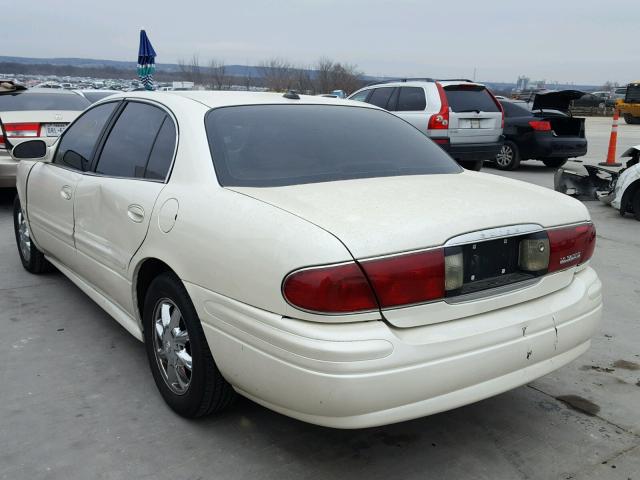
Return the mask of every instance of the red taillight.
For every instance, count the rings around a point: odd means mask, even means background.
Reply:
[[[7,137],[40,137],[40,123],[9,123],[4,125]]]
[[[6,149],[6,146],[5,139],[4,135],[0,132],[0,149]]]
[[[449,121],[449,107],[447,98],[444,89],[440,83],[436,81],[436,86],[440,97],[441,107],[438,113],[431,116],[429,119],[427,128],[430,130],[437,130],[448,129]]]
[[[501,128],[504,129],[505,121],[505,116],[504,109],[502,105],[491,91],[487,89],[486,92],[490,95],[494,102],[501,112]]]
[[[368,281],[359,266],[353,262],[345,264],[307,269],[294,272],[287,276],[283,283],[283,294],[287,301],[296,307],[305,310],[324,313],[348,313],[379,309],[378,305]]]
[[[403,305],[421,303],[437,299],[443,298],[445,293],[445,273],[444,250],[439,249],[361,262],[361,264],[374,289],[381,307],[385,308]]]
[[[529,121],[528,123],[534,130],[539,131],[550,131],[551,129],[551,125],[549,121]]]
[[[550,254],[548,272],[552,272],[564,269],[581,264],[590,259],[594,252],[596,240],[596,233],[594,225],[590,223],[571,227],[554,229],[548,231],[550,247]]]

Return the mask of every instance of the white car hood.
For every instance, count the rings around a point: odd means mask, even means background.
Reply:
[[[494,227],[527,223],[539,224],[547,227],[589,220],[588,210],[578,201],[549,189],[493,175],[467,171],[459,174],[407,176],[352,180],[267,188],[233,187],[228,188],[280,208],[317,225],[338,237],[357,259],[441,245],[450,238],[465,233]]]

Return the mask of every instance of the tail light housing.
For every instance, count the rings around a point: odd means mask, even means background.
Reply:
[[[361,264],[378,298],[381,308],[385,308],[420,303],[437,299],[444,297],[445,281],[445,273],[444,252],[443,248],[415,253],[395,256],[363,262]]]
[[[296,271],[288,275],[284,280],[282,289],[285,299],[291,304],[297,308],[314,312],[341,314],[375,310],[379,308],[378,304],[368,281],[361,269],[354,261],[342,264],[310,268]]]
[[[36,137],[40,136],[41,127],[40,123],[8,123],[4,125],[4,129],[6,133],[7,137],[23,138]]]
[[[449,107],[447,98],[444,89],[440,83],[436,81],[436,85],[440,99],[441,105],[439,112],[431,116],[429,119],[427,128],[430,130],[441,130],[449,128]]]
[[[551,131],[552,127],[551,128],[551,123],[548,121],[529,121],[528,123],[534,130],[539,131]]]
[[[592,257],[595,248],[596,236],[596,230],[592,223],[574,226],[549,230],[548,233],[550,248],[550,254],[548,272],[552,272],[566,269],[584,263]]]
[[[492,92],[488,89],[487,88],[487,93],[489,94],[496,105],[499,109],[501,113],[501,128],[504,129],[505,123],[505,114],[504,109],[502,105]]]
[[[446,247],[361,261],[307,268],[295,271],[285,277],[282,288],[283,294],[288,303],[299,309],[322,314],[348,314],[424,303],[458,295],[464,285],[465,258],[460,247]],[[538,276],[562,270],[585,263],[592,257],[595,247],[596,231],[592,222],[567,227],[555,228],[523,236],[520,241],[518,255],[518,271]]]

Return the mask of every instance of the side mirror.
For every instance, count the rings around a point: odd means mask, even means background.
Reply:
[[[11,156],[16,160],[45,160],[48,152],[48,145],[42,140],[30,140],[18,144],[11,150]]]

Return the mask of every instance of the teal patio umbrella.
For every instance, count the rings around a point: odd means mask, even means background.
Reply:
[[[155,61],[156,53],[145,31],[146,30],[140,30],[140,40],[137,67],[137,73],[143,85],[146,90],[154,90],[153,78],[153,74],[155,71]]]

